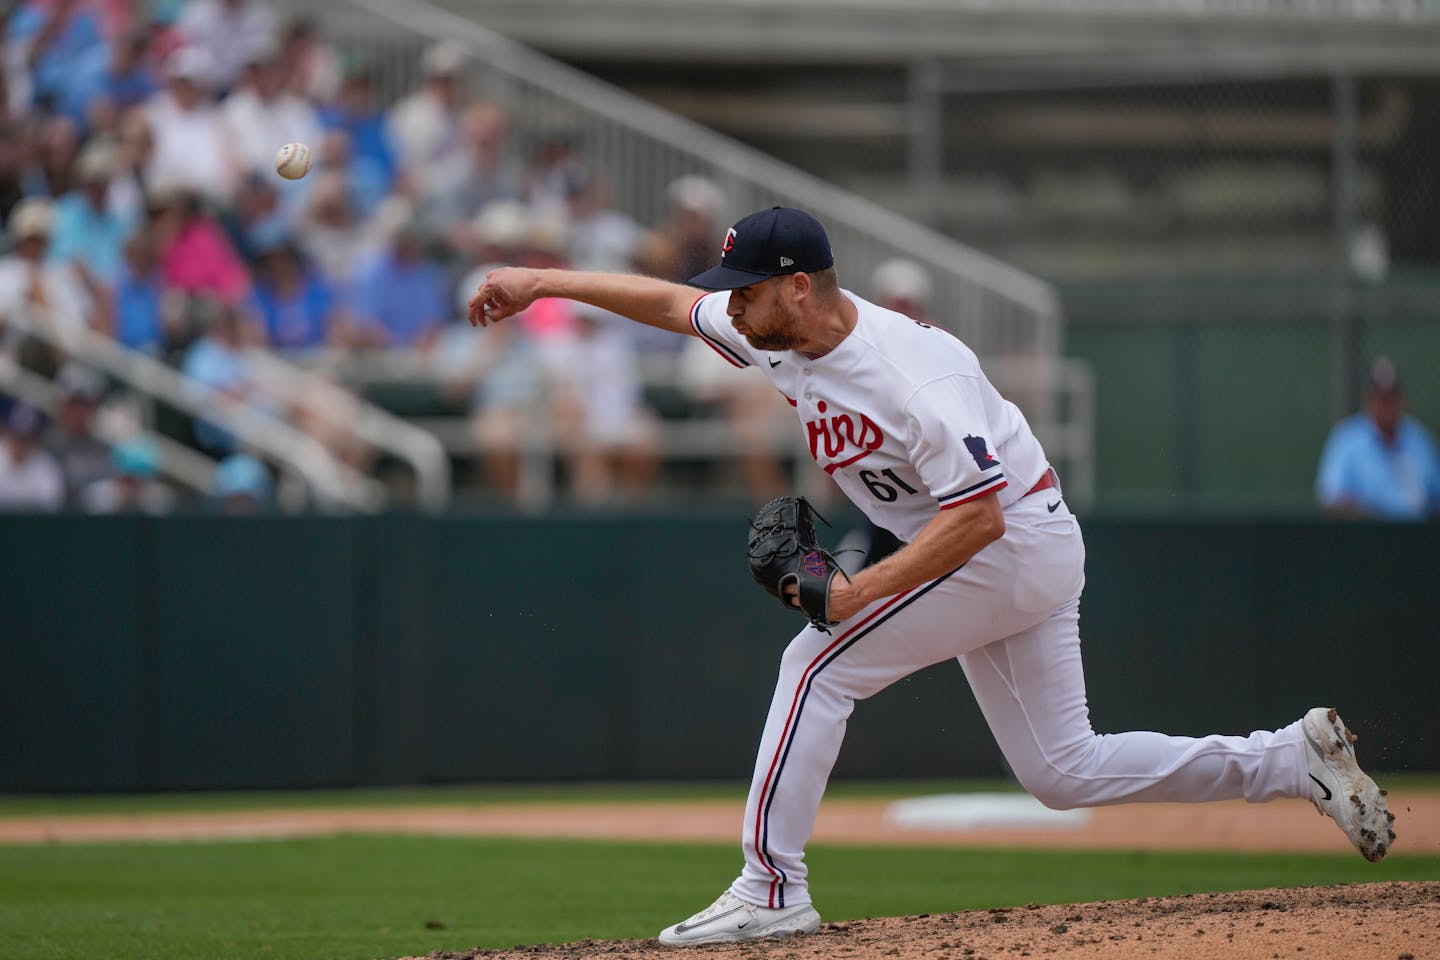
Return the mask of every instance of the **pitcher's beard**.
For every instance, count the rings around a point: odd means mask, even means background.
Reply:
[[[752,329],[744,334],[747,341],[754,349],[777,352],[796,349],[804,341],[800,333],[798,319],[785,311],[783,307],[777,307],[767,319],[772,320],[771,329],[761,335]]]

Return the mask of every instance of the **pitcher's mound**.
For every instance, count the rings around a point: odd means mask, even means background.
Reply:
[[[429,954],[430,960],[578,960],[585,958],[672,960],[915,960],[922,957],[961,960],[998,960],[1028,956],[1055,960],[1159,958],[1163,960],[1334,960],[1426,960],[1440,956],[1440,882],[1399,882],[1226,893],[1081,904],[1010,908],[935,915],[828,923],[815,935],[760,943],[677,948],[662,947],[656,940],[598,941],[497,950]]]

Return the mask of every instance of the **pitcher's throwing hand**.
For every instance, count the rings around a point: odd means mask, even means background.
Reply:
[[[486,326],[489,322],[504,320],[524,310],[541,297],[538,270],[506,267],[491,271],[468,303],[468,317],[472,326]]]

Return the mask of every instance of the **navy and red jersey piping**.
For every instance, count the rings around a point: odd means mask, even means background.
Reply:
[[[1009,484],[1001,472],[959,491],[936,498],[942,510],[958,506],[1004,488]]]
[[[701,339],[730,363],[737,368],[747,367],[751,365],[750,361],[728,344],[707,332],[700,323],[697,309],[700,303],[708,294],[702,294],[692,305],[689,312],[689,318],[692,328]]]

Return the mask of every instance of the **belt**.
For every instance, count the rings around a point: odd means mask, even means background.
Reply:
[[[1059,484],[1058,475],[1053,467],[1049,467],[1039,480],[1023,496],[1028,496],[1050,488],[1058,488]]]

